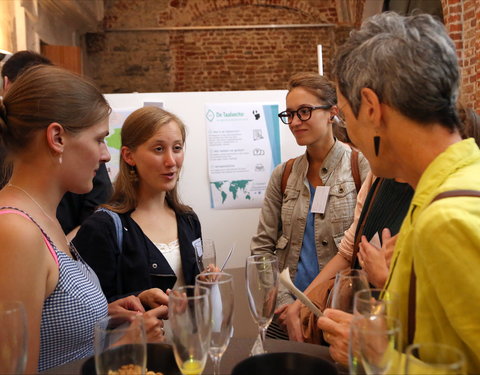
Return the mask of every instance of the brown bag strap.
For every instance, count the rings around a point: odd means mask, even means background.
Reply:
[[[440,199],[451,197],[469,196],[472,197],[480,197],[480,191],[472,190],[450,190],[452,191],[448,191],[438,194],[430,203],[430,204]]]
[[[282,195],[283,195],[286,189],[287,182],[291,172],[293,165],[293,164],[296,159],[297,158],[291,158],[293,159],[289,159],[286,163],[285,168],[282,175],[281,184],[281,191]]]
[[[355,148],[351,147],[352,152],[351,153],[351,160],[350,158],[351,165],[351,169],[356,189],[357,195],[360,190],[362,184],[361,179],[359,167],[359,153]]]
[[[416,322],[415,309],[416,311],[416,276],[414,268],[413,259],[412,260],[411,275],[410,279],[409,292],[408,315],[408,344],[412,344],[413,342],[415,332]],[[451,197],[480,197],[480,191],[472,190],[452,190],[441,193],[434,197],[430,204],[438,200]]]

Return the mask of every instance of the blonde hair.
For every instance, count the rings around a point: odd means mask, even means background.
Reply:
[[[151,106],[147,106],[139,109],[129,115],[122,126],[121,135],[122,146],[126,146],[133,151],[138,147],[150,139],[161,127],[173,121],[178,127],[181,133],[183,143],[185,143],[186,135],[186,131],[185,126],[181,120],[173,114],[160,108]],[[104,207],[119,213],[124,213],[134,209],[137,205],[138,183],[132,179],[131,174],[132,167],[125,162],[120,155],[119,172],[115,181],[112,197],[108,203]],[[182,204],[178,195],[177,184],[175,188],[166,192],[166,200],[170,207],[176,212],[189,212],[193,210],[190,207]]]

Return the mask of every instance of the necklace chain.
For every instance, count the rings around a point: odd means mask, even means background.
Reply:
[[[9,183],[8,182],[7,187],[11,187],[19,190],[25,194],[28,198],[36,204],[36,205],[49,220],[54,224],[56,224],[55,220],[52,219],[46,212],[42,207],[27,191],[20,187],[16,185]],[[67,245],[69,245],[69,242],[67,238],[64,234]]]

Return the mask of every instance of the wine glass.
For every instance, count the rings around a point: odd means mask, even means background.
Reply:
[[[169,295],[169,319],[171,324],[173,345],[175,360],[182,374],[187,375],[198,375],[203,372],[207,358],[210,343],[212,314],[209,289],[202,286],[184,286],[173,289]]]
[[[354,297],[355,293],[360,290],[369,288],[369,285],[366,273],[362,270],[352,269],[347,269],[337,273],[332,291],[330,292],[329,299],[327,306],[331,308],[341,310],[348,313],[353,313]]]
[[[440,375],[467,374],[465,355],[458,349],[449,345],[438,343],[421,343],[408,346],[406,351],[405,374],[412,375],[423,374]]]
[[[399,349],[401,337],[401,325],[399,320],[382,314],[365,314],[354,316],[351,326],[349,345],[349,370],[351,375],[365,374],[372,375],[382,375],[388,373],[398,373],[401,354]]]
[[[216,253],[215,244],[212,239],[204,238],[199,242],[195,244],[197,264],[201,272],[208,271],[211,267],[216,265]]]
[[[399,318],[399,298],[398,294],[394,292],[376,288],[370,288],[368,289],[364,289],[356,292],[354,296],[354,314],[380,314],[387,315],[392,317]]]
[[[265,352],[264,348],[265,336],[266,331],[273,318],[275,309],[278,290],[279,279],[278,270],[278,264],[277,257],[270,254],[264,255],[255,255],[247,257],[246,264],[246,283],[249,306],[254,321],[258,324],[262,347],[262,352]]]
[[[23,303],[19,301],[0,301],[0,324],[1,328],[0,332],[0,374],[23,374],[25,370],[27,355],[27,339],[26,316]]]
[[[146,359],[147,355],[146,344],[146,337],[143,318],[141,315],[121,314],[106,317],[101,319],[95,324],[94,333],[95,364],[97,374],[107,374],[117,371],[121,373],[131,369],[133,373],[143,374],[146,370]]]
[[[221,358],[227,347],[233,332],[233,316],[234,302],[233,279],[232,275],[222,272],[212,272],[200,274],[196,276],[196,285],[202,286],[210,290],[210,298],[212,309],[212,322],[211,320],[212,329],[209,352],[210,357],[214,364],[214,375],[219,375]]]

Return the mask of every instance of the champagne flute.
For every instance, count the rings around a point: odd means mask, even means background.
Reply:
[[[230,274],[222,272],[213,272],[200,274],[196,276],[196,285],[207,287],[210,291],[210,299],[212,307],[212,322],[211,320],[212,329],[209,352],[210,357],[214,365],[214,375],[220,375],[220,364],[222,356],[228,346],[233,330],[233,317],[234,301],[233,278]]]
[[[399,320],[382,314],[364,314],[362,315],[357,315],[352,319],[349,346],[349,370],[351,375],[365,374],[372,375],[383,375],[389,373],[398,373],[401,354],[399,349],[400,345],[401,325]]]
[[[406,351],[405,374],[410,375],[418,375],[422,374],[429,375],[448,375],[467,374],[465,355],[458,349],[449,345],[438,343],[421,343],[408,346]]]
[[[206,238],[203,238],[200,242],[195,245],[197,262],[199,269],[201,272],[205,271],[209,271],[210,267],[216,265],[216,252],[214,240]]]
[[[399,298],[398,294],[394,292],[376,288],[371,288],[365,289],[356,292],[354,296],[354,315],[363,314],[381,314],[390,316],[395,318],[399,318]]]
[[[329,303],[326,304],[331,308],[341,310],[348,313],[353,313],[354,297],[355,293],[360,290],[369,288],[369,285],[366,273],[362,270],[352,269],[347,269],[337,273],[334,284],[329,296]]]
[[[273,318],[275,309],[278,290],[279,279],[278,270],[278,264],[277,257],[270,254],[264,255],[255,255],[247,257],[246,264],[246,282],[249,305],[252,316],[259,328],[259,332],[262,346],[262,351],[265,352],[264,348],[265,336],[266,331]]]
[[[108,374],[113,371],[118,371],[122,372],[129,368],[133,370],[137,374],[145,374],[147,353],[146,348],[146,337],[143,318],[141,315],[133,316],[129,314],[119,314],[106,317],[99,320],[95,325],[94,334],[95,364],[97,374]]]
[[[173,346],[175,359],[178,366],[183,375],[198,375],[203,372],[207,358],[210,343],[212,314],[209,289],[202,286],[183,286],[172,290],[169,296],[169,319],[171,323]]]
[[[19,301],[0,301],[0,324],[1,328],[0,339],[0,374],[23,374],[25,370],[27,355],[27,340],[26,315],[23,303]]]

